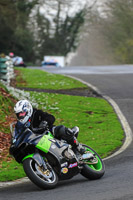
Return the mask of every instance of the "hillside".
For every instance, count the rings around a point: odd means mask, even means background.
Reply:
[[[3,162],[3,158],[6,158],[6,160],[10,159],[10,157],[7,157],[8,153],[8,151],[10,144],[10,131],[9,126],[12,121],[14,121],[13,112],[13,106],[15,102],[15,101],[11,95],[8,92],[2,84],[0,83],[0,115],[0,164],[2,160]]]

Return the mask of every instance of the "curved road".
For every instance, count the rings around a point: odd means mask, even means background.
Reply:
[[[33,200],[37,199],[40,200],[48,199],[53,200],[82,200],[80,199],[89,200],[133,200],[133,142],[131,145],[122,153],[112,158],[105,161],[106,168],[106,172],[103,178],[99,180],[93,181],[89,181],[80,175],[77,176],[72,179],[67,181],[63,181],[59,183],[58,187],[53,190],[43,191],[39,189],[33,184],[31,182],[23,183],[16,185],[0,189],[0,200],[14,200],[19,199],[28,200],[32,199]],[[133,131],[133,70],[133,66],[114,66],[102,67],[71,67],[58,69],[45,68],[45,70],[56,73],[67,74],[72,75],[85,81],[97,87],[103,94],[111,97],[118,105],[125,116]]]

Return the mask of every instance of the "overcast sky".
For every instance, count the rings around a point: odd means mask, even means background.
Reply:
[[[62,15],[63,17],[63,12],[69,14],[71,16],[78,10],[84,7],[86,3],[89,6],[93,5],[95,1],[96,3],[96,5],[100,8],[98,9],[102,10],[103,4],[106,0],[96,0],[98,1],[94,0],[72,0],[72,1],[70,0],[71,1],[67,0],[68,3],[69,1],[69,5],[70,3],[69,7],[68,5],[64,6],[66,5],[63,5],[63,10]],[[56,5],[57,7],[57,1],[51,1],[50,3],[50,0],[44,0],[48,3],[43,5],[42,7],[42,4],[40,10],[43,15],[44,11],[47,16],[50,15],[55,15],[57,12]],[[49,6],[46,5],[49,4]],[[64,0],[63,2],[65,2]],[[51,7],[50,5],[51,4]]]

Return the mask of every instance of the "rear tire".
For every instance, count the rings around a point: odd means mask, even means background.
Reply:
[[[92,164],[84,164],[83,169],[81,171],[81,175],[82,175],[87,178],[91,180],[94,180],[99,179],[104,175],[105,171],[105,167],[103,162],[99,155],[91,148],[90,147],[86,145],[81,145],[83,146],[87,149],[85,150],[91,151],[89,152],[94,153],[98,162],[95,164],[94,165],[92,161]]]
[[[51,189],[55,188],[58,182],[58,177],[57,175],[50,165],[48,163],[48,171],[45,170],[45,171],[41,168],[35,160],[31,158],[26,158],[28,159],[24,160],[23,165],[24,170],[30,180],[39,187],[43,189]]]

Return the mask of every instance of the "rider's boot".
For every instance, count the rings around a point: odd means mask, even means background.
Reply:
[[[80,154],[84,154],[86,150],[82,145],[82,144],[79,143],[77,139],[74,139],[74,144],[71,146],[74,147]]]
[[[82,145],[82,144],[79,143],[76,137],[78,136],[79,128],[77,127],[75,127],[71,129],[68,128],[67,133],[70,137],[68,140],[68,143],[72,145],[73,149],[76,149],[80,154],[84,154],[86,150]]]

